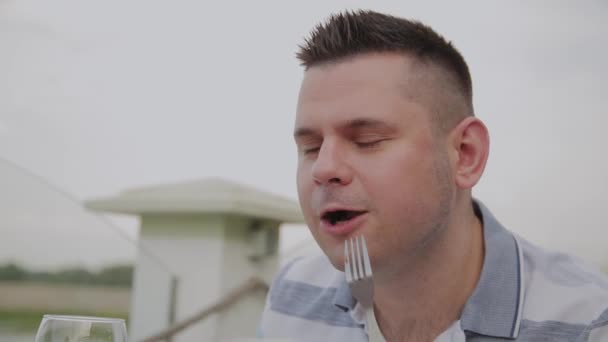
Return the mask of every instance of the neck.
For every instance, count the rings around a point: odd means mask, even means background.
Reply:
[[[447,226],[415,256],[413,262],[395,276],[375,283],[374,305],[377,319],[384,336],[390,341],[423,341],[432,340],[459,318],[463,307],[474,290],[480,275],[483,264],[483,232],[481,223],[474,213],[469,201],[463,208],[450,219],[451,223]]]

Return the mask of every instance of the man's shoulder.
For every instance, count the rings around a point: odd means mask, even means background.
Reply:
[[[276,286],[283,286],[291,282],[295,282],[324,288],[329,287],[335,287],[340,285],[340,283],[344,278],[343,273],[335,269],[326,256],[322,254],[315,254],[309,256],[296,258],[285,263],[280,269],[275,279]]]
[[[270,290],[269,299],[271,305],[274,309],[285,310],[286,307],[301,306],[305,304],[309,310],[316,309],[310,305],[316,305],[325,309],[331,302],[338,288],[342,285],[345,280],[343,273],[335,269],[325,255],[315,255],[295,259],[286,263],[279,271],[273,282]]]
[[[541,248],[517,236],[523,259],[523,284],[525,288],[523,302],[522,328],[538,329],[545,325],[555,332],[561,329],[568,330],[588,329],[592,327],[599,327],[608,323],[608,276],[592,265],[570,255]]]
[[[343,302],[337,299],[343,297],[345,293],[340,293],[344,288],[345,281],[344,274],[333,267],[324,255],[296,259],[285,264],[277,274],[271,286],[263,316],[260,328],[261,335],[265,337],[277,337],[300,336],[302,340],[345,340],[354,341],[361,340],[361,329],[348,312],[337,304]]]

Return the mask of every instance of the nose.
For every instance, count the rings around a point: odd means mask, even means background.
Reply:
[[[348,185],[352,180],[352,171],[345,159],[345,151],[341,150],[339,145],[326,140],[322,145],[313,164],[312,171],[312,176],[315,182],[320,185],[327,185],[331,184],[340,185]]]

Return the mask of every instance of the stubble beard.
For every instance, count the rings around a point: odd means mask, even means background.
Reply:
[[[454,192],[453,178],[450,172],[449,160],[446,152],[437,147],[437,155],[433,167],[434,180],[438,190],[438,206],[435,215],[430,221],[430,227],[429,231],[419,244],[417,249],[428,249],[430,244],[439,239],[447,228],[449,224],[449,218],[452,210],[451,210]]]
[[[436,152],[437,156],[433,164],[433,175],[438,194],[438,202],[428,219],[424,221],[422,229],[425,233],[412,245],[406,249],[402,249],[402,253],[397,257],[398,259],[390,261],[384,260],[385,270],[379,269],[375,276],[383,278],[387,280],[400,275],[404,272],[408,273],[417,269],[419,265],[427,260],[442,243],[444,237],[449,225],[449,221],[454,193],[453,177],[450,172],[449,160],[446,152],[437,148]],[[402,227],[402,229],[407,229],[407,227]],[[395,265],[391,268],[389,265]]]
[[[380,261],[385,267],[376,263],[372,259],[372,265],[374,269],[375,277],[390,278],[403,272],[414,269],[421,260],[432,254],[436,246],[440,244],[448,226],[454,192],[453,178],[450,172],[449,160],[446,152],[437,146],[435,150],[436,157],[432,166],[432,172],[438,196],[438,204],[433,209],[430,216],[422,223],[425,234],[421,237],[416,242],[405,249],[401,248],[402,253],[398,256],[398,260],[387,261],[387,260]],[[322,189],[321,199],[314,203],[322,203],[332,200],[340,203],[357,204],[367,208],[369,204],[362,198],[343,193],[334,189]],[[337,270],[343,271],[343,261],[339,260],[343,257],[343,246],[335,248],[322,247],[322,232],[318,231],[313,237],[331,262]],[[400,229],[407,229],[406,226]]]

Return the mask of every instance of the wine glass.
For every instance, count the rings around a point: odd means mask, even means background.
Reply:
[[[36,336],[35,342],[127,342],[127,336],[125,323],[123,319],[95,317],[56,315],[44,315]]]

